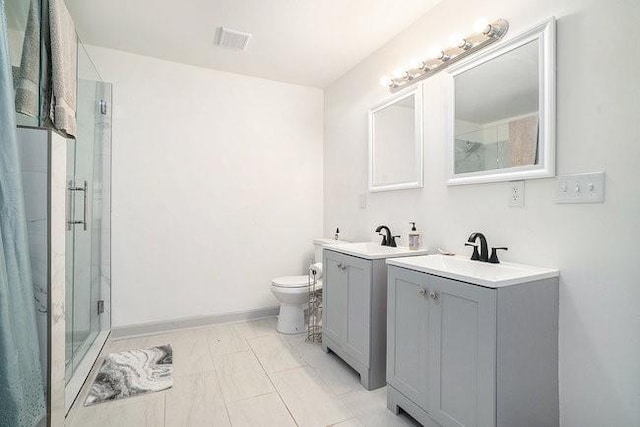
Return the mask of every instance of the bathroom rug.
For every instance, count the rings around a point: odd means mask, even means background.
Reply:
[[[108,354],[105,358],[92,385],[84,405],[87,406],[107,401],[122,399],[147,393],[160,391],[173,387],[172,348],[170,344],[144,349],[137,349]]]

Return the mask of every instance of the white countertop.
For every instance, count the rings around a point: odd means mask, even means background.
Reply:
[[[426,255],[427,249],[412,250],[407,247],[392,247],[382,246],[377,242],[363,242],[351,243],[335,241],[337,243],[327,244],[323,247],[327,249],[361,258],[373,260],[374,259],[382,259],[404,257],[408,259],[412,256],[421,255]]]
[[[461,281],[491,288],[496,288],[524,283],[559,276],[559,270],[506,262],[498,264],[494,264],[471,260],[465,256],[447,256],[440,254],[424,256],[399,258],[388,260],[387,264]]]

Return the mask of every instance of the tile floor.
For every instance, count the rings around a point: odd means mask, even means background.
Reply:
[[[75,427],[132,426],[140,427],[227,426],[321,426],[413,426],[417,424],[405,415],[396,416],[386,409],[386,388],[368,392],[360,385],[358,375],[333,354],[325,354],[319,345],[305,342],[305,335],[283,336],[275,331],[275,317],[248,322],[218,325],[182,330],[151,336],[107,341],[102,354],[134,348],[143,348],[170,343],[174,351],[174,387],[165,391],[87,407],[83,406],[89,382],[84,387],[69,414],[66,425]],[[99,360],[90,376],[92,383]]]

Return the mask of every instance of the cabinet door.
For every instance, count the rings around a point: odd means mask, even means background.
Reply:
[[[438,422],[445,426],[486,427],[495,425],[496,365],[496,290],[439,277],[431,276],[429,331],[429,411]]]
[[[346,298],[347,306],[347,316],[345,352],[366,367],[369,367],[371,320],[370,322],[371,308],[371,287],[372,277],[371,275],[372,265],[371,261],[366,260],[359,258],[345,255],[343,259],[343,263],[346,268],[344,272],[346,276],[347,292]]]
[[[346,275],[343,269],[343,259],[342,255],[328,250],[324,250],[323,305],[323,333],[330,338],[339,344],[344,346],[347,327],[347,296]]]
[[[387,363],[386,374],[387,382],[415,403],[423,408],[427,409],[428,341],[428,327],[429,303],[428,299],[429,275],[395,267],[389,265],[388,274],[387,327]]]

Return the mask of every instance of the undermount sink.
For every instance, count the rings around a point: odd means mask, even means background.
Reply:
[[[494,264],[477,261],[473,261],[466,257],[461,256],[430,255],[414,257],[397,258],[386,262],[390,265],[394,265],[418,271],[488,287],[495,288],[529,282],[559,276],[560,270],[505,262],[498,264]]]
[[[334,250],[343,253],[366,259],[378,259],[404,257],[409,257],[412,255],[423,255],[427,253],[427,249],[412,250],[407,247],[389,247],[380,245],[378,242],[356,242],[352,243],[336,241],[336,243],[328,244],[324,246],[325,249]]]

